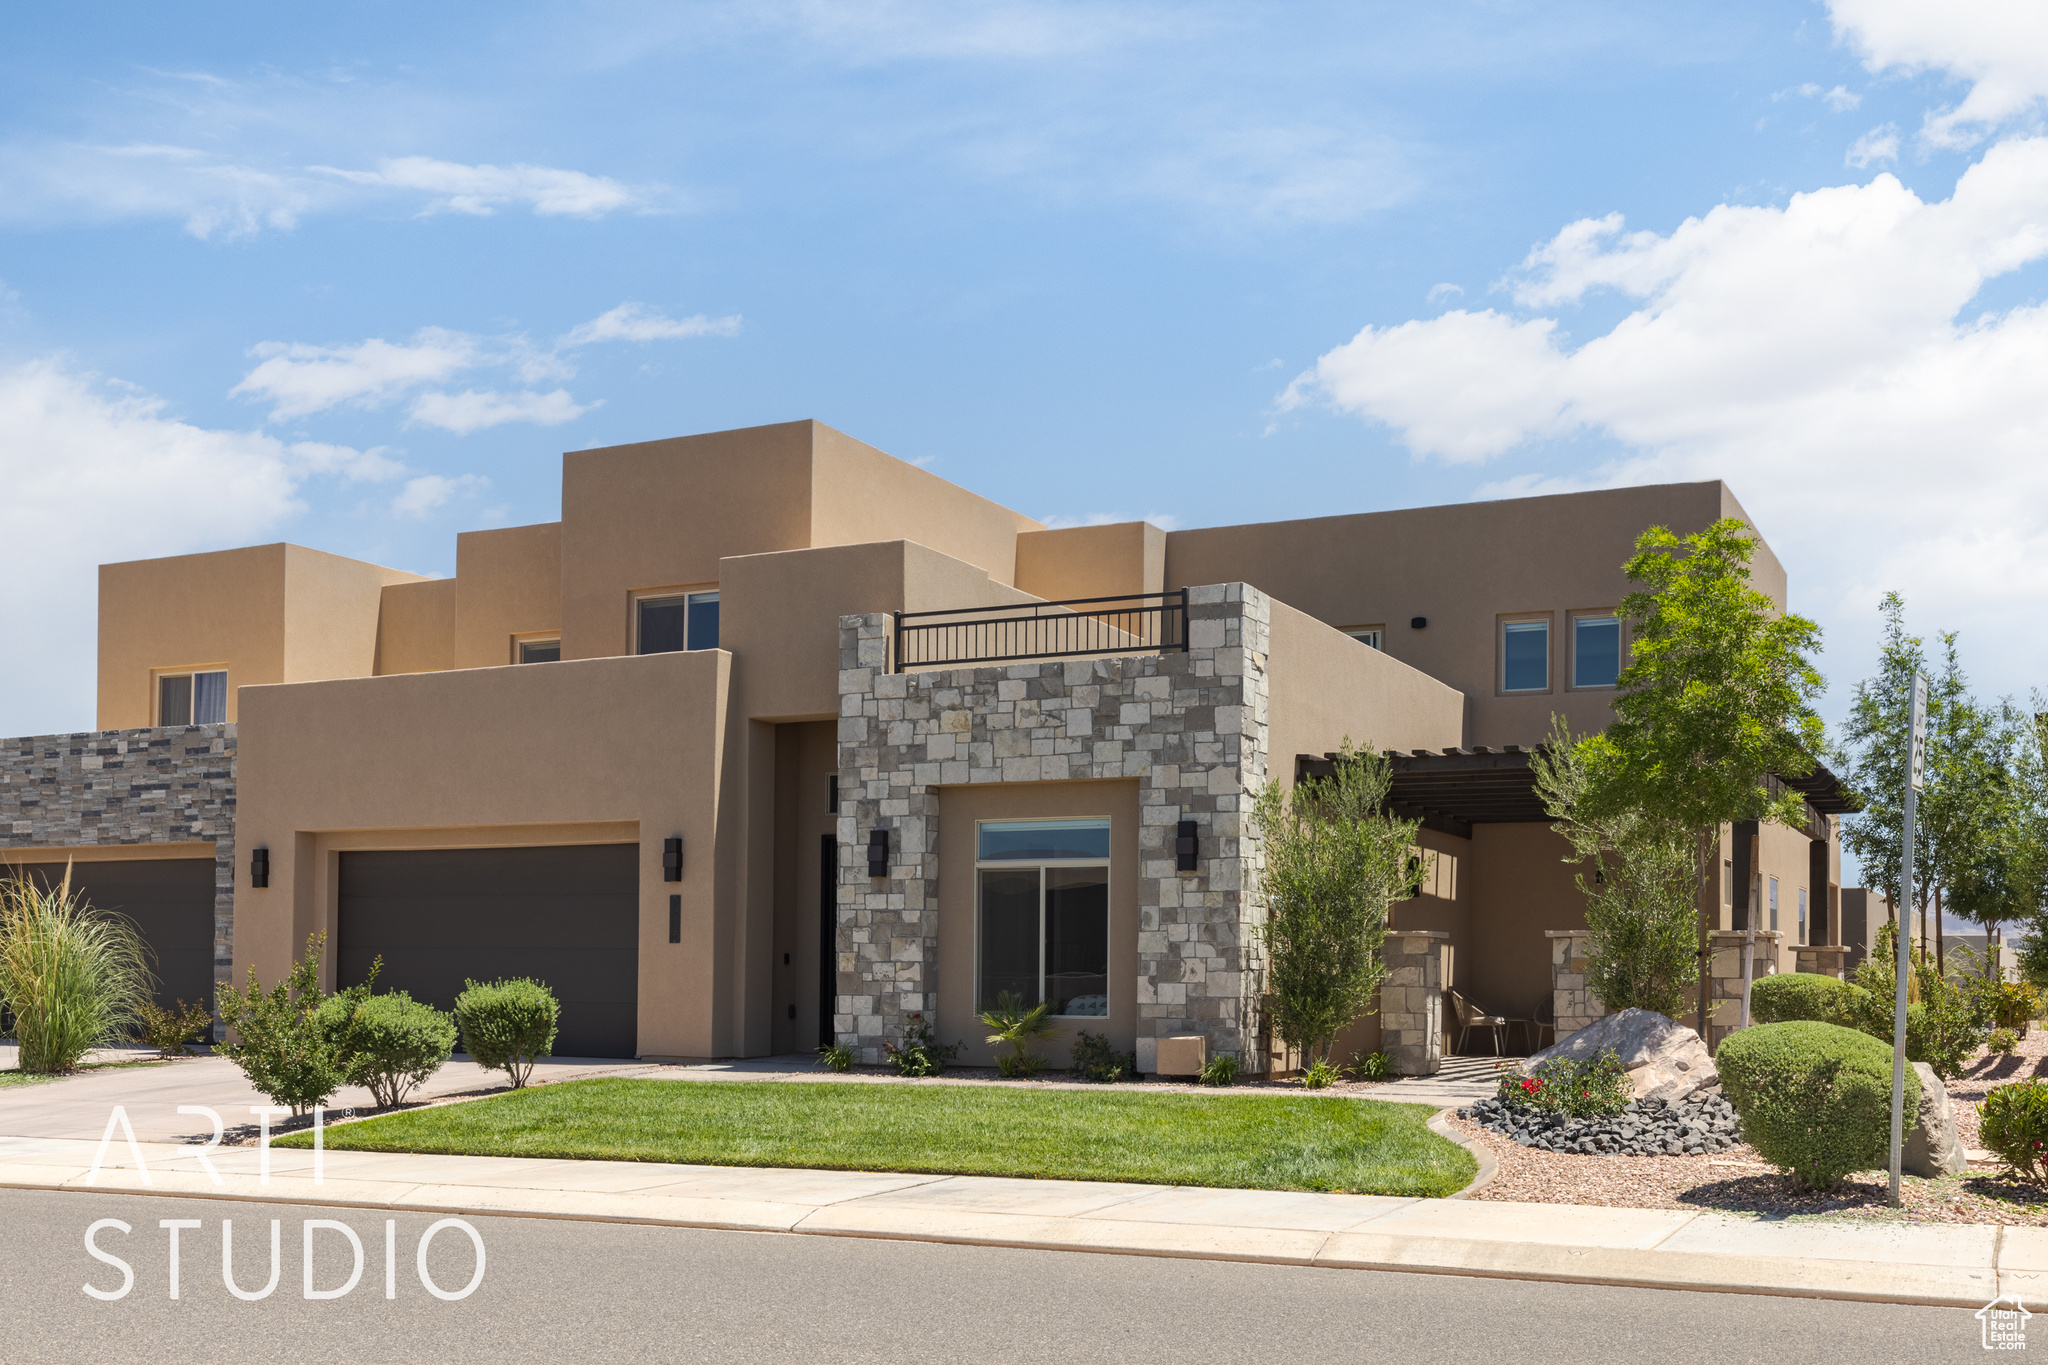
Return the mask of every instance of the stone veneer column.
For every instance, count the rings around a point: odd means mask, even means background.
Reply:
[[[1845,963],[1849,948],[1845,945],[1804,945],[1794,947],[1795,971],[1802,973],[1815,973],[1839,979],[1845,979]]]
[[[1158,1037],[1202,1032],[1212,1053],[1235,1052],[1250,1071],[1265,1069],[1257,1046],[1259,977],[1255,917],[1246,890],[1255,878],[1259,854],[1242,826],[1248,795],[1267,780],[1267,669],[1270,611],[1265,595],[1240,583],[1190,588],[1188,650],[900,674],[889,672],[893,619],[883,614],[840,617],[840,886],[835,1034],[865,1061],[879,1062],[912,1013],[934,1013],[942,984],[934,980],[938,927],[938,789],[954,785],[1135,777],[1140,783],[1139,910],[1136,1049],[1140,1070],[1154,1070]],[[1172,841],[1181,818],[1198,821],[1202,859],[1194,872],[1177,872]],[[865,845],[877,826],[891,833],[887,876],[868,878]]]
[[[1586,960],[1591,937],[1589,929],[1545,932],[1550,941],[1556,1042],[1611,1013],[1586,982]]]
[[[1743,986],[1743,946],[1750,932],[1743,930],[1715,930],[1710,933],[1710,1001],[1707,1044],[1710,1050],[1717,1048],[1721,1041],[1740,1027]],[[1782,930],[1753,930],[1755,939],[1751,971],[1751,981],[1776,974],[1777,948]]]
[[[1443,1011],[1443,950],[1449,935],[1444,931],[1390,930],[1385,934],[1384,955],[1387,975],[1380,991],[1381,1042],[1396,1074],[1414,1076],[1437,1074],[1441,1070],[1445,1021]]]

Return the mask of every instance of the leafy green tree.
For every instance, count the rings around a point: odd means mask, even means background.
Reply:
[[[1551,828],[1569,841],[1574,852],[1567,860],[1591,865],[1592,876],[1582,869],[1574,879],[1585,898],[1589,938],[1587,984],[1610,1011],[1639,1008],[1676,1016],[1699,977],[1698,924],[1699,836],[1675,831],[1634,811],[1590,814],[1585,796],[1589,780],[1583,740],[1573,738],[1562,717],[1554,717],[1551,741],[1530,756],[1537,790],[1556,823]]]
[[[1582,741],[1588,777],[1582,805],[1587,819],[1610,819],[1631,813],[1678,836],[1694,836],[1732,821],[1761,820],[1797,826],[1803,822],[1803,797],[1768,780],[1808,775],[1828,746],[1814,703],[1826,684],[1808,657],[1820,648],[1820,628],[1807,618],[1784,612],[1751,582],[1750,562],[1758,540],[1742,521],[1729,517],[1684,538],[1659,525],[1644,532],[1625,571],[1640,588],[1623,599],[1621,611],[1631,624],[1631,661],[1618,678],[1613,721],[1604,733]]]
[[[1885,620],[1877,675],[1857,683],[1848,719],[1843,731],[1844,747],[1852,758],[1843,776],[1862,802],[1859,812],[1845,822],[1841,842],[1859,860],[1865,884],[1880,891],[1895,913],[1901,909],[1902,838],[1910,745],[1910,711],[1914,675],[1927,669],[1923,641],[1905,630],[1903,599],[1897,592],[1887,593],[1880,608]],[[1914,882],[1923,889],[1934,881],[1931,844],[1916,841]]]
[[[1264,867],[1258,882],[1258,902],[1266,914],[1260,932],[1266,958],[1266,982],[1276,1033],[1312,1061],[1326,1062],[1337,1034],[1369,1009],[1385,975],[1383,949],[1388,905],[1419,893],[1425,870],[1410,854],[1419,822],[1393,819],[1381,813],[1391,782],[1391,765],[1377,752],[1357,750],[1346,738],[1332,778],[1305,780],[1287,794],[1273,781],[1257,793],[1249,824],[1263,845]]]

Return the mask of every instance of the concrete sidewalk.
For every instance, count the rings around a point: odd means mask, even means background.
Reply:
[[[2034,1301],[2048,1284],[2048,1229],[1768,1222],[1691,1212],[975,1177],[507,1158],[327,1152],[316,1183],[311,1152],[273,1149],[266,1180],[257,1149],[146,1143],[140,1170],[118,1136],[95,1179],[96,1140],[0,1137],[0,1186],[167,1195],[462,1214],[520,1216],[1416,1272],[1975,1308],[2003,1293]]]

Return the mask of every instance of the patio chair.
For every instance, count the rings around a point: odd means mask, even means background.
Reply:
[[[1533,1010],[1534,1018],[1529,1024],[1531,1048],[1532,1053],[1555,1043],[1557,1039],[1555,1016],[1555,1006],[1553,997],[1546,995]],[[1544,1042],[1547,1033],[1548,1043]]]
[[[1446,992],[1452,1006],[1455,1018],[1460,1030],[1456,1048],[1462,1053],[1468,1033],[1476,1029],[1491,1031],[1495,1055],[1503,1055],[1502,1034],[1508,1022],[1504,1017],[1489,1015],[1478,1008],[1453,989]]]

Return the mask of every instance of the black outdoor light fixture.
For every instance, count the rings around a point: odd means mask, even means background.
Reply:
[[[250,881],[253,888],[267,888],[269,875],[269,860],[267,847],[259,847],[252,850],[250,864]]]
[[[1426,628],[1428,623],[1427,618],[1423,616],[1416,616],[1410,619],[1411,629],[1421,630]]]
[[[889,834],[887,828],[876,828],[871,830],[867,846],[868,875],[872,878],[886,877],[889,854]]]
[[[664,839],[663,852],[663,879],[668,882],[680,882],[682,878],[683,841],[679,836]]]
[[[1198,836],[1198,821],[1188,818],[1178,821],[1176,843],[1176,866],[1178,871],[1193,871],[1197,869],[1199,847]]]

